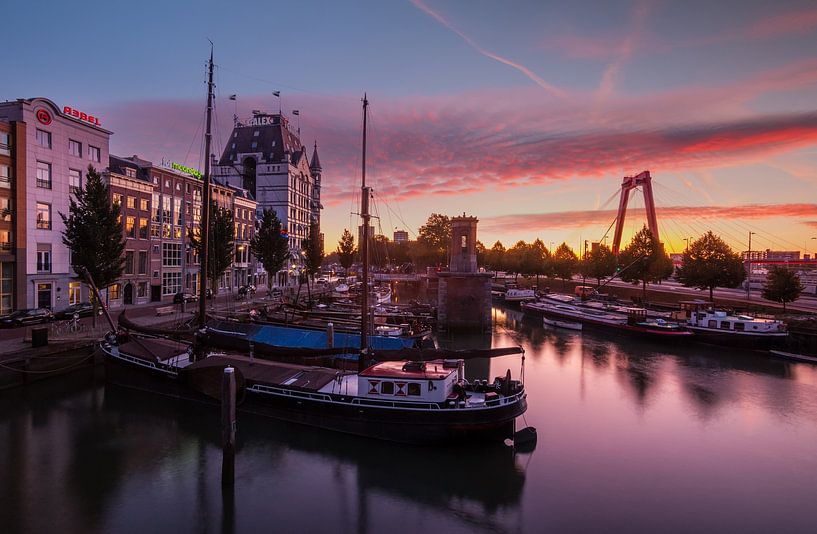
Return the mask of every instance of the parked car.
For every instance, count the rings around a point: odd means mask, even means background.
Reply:
[[[241,286],[238,288],[236,298],[239,299],[245,298],[254,294],[256,290],[254,285],[250,284],[250,285]]]
[[[83,303],[74,304],[54,314],[54,318],[62,320],[67,319],[72,319],[75,313],[80,317],[87,317],[93,315],[93,305],[88,302],[81,302]],[[101,306],[97,311],[98,316],[103,313]]]
[[[175,305],[184,302],[198,302],[198,296],[187,292],[179,292],[174,295],[173,301]]]
[[[35,324],[49,322],[53,320],[53,315],[51,311],[46,308],[37,308],[35,309],[28,309],[16,311],[4,316],[0,317],[0,326],[7,327],[16,327],[31,324]]]
[[[328,282],[327,278],[323,277],[321,277],[317,279],[317,284],[326,285]]]

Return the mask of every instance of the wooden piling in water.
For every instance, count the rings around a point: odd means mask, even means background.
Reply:
[[[236,403],[236,384],[234,368],[227,366],[224,370],[222,384],[222,414],[221,418],[222,426],[222,444],[223,450],[222,473],[222,488],[232,488],[234,484],[235,468]]]

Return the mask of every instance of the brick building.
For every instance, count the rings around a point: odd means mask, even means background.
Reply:
[[[10,304],[16,309],[45,307],[57,310],[88,298],[87,291],[76,279],[70,265],[69,251],[62,243],[63,224],[59,214],[67,213],[72,188],[81,187],[89,164],[101,171],[107,166],[110,131],[101,127],[99,118],[68,106],[60,107],[47,98],[32,98],[0,103],[0,122],[6,135],[0,139],[7,147],[0,156],[6,163],[0,163],[0,195],[8,200],[2,202],[11,204],[1,224],[0,231],[12,232],[2,253],[2,295],[4,309]],[[9,300],[6,290],[13,287],[13,295]]]

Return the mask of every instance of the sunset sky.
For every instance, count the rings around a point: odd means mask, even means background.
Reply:
[[[323,170],[323,227],[329,253],[345,227],[355,227],[360,175],[361,96],[365,90],[371,103],[369,177],[383,234],[406,228],[412,237],[431,212],[476,215],[480,220],[479,237],[486,245],[536,239],[578,247],[582,240],[599,241],[614,218],[621,177],[649,170],[653,174],[661,237],[670,251],[683,251],[684,240],[712,229],[738,250],[746,250],[748,233],[753,230],[752,249],[817,250],[817,179],[817,2],[701,1],[512,2],[431,0],[327,2],[112,2],[58,3],[34,10],[30,1],[4,1],[4,36],[7,51],[0,56],[0,100],[40,96],[96,114],[112,132],[111,152],[159,161],[165,158],[202,168],[202,128],[206,90],[204,76],[210,38],[215,44],[217,103],[215,153],[220,154],[236,109],[227,96],[237,94],[237,115],[247,118],[253,109],[278,111],[279,101],[271,92],[280,91],[284,114],[299,108],[302,139],[308,147],[317,139]],[[628,215],[625,236],[640,228],[645,214],[637,209]],[[630,205],[643,209],[643,198],[635,194]]]

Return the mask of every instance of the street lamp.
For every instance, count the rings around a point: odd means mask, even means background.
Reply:
[[[756,232],[749,232],[748,242],[747,265],[748,269],[747,276],[747,300],[750,300],[751,296],[750,294],[751,284],[751,241],[752,235],[756,235]]]
[[[683,238],[683,242],[684,240],[686,244],[685,248],[685,252],[687,252],[688,253],[690,241],[694,238],[690,237],[686,237],[688,238]]]

